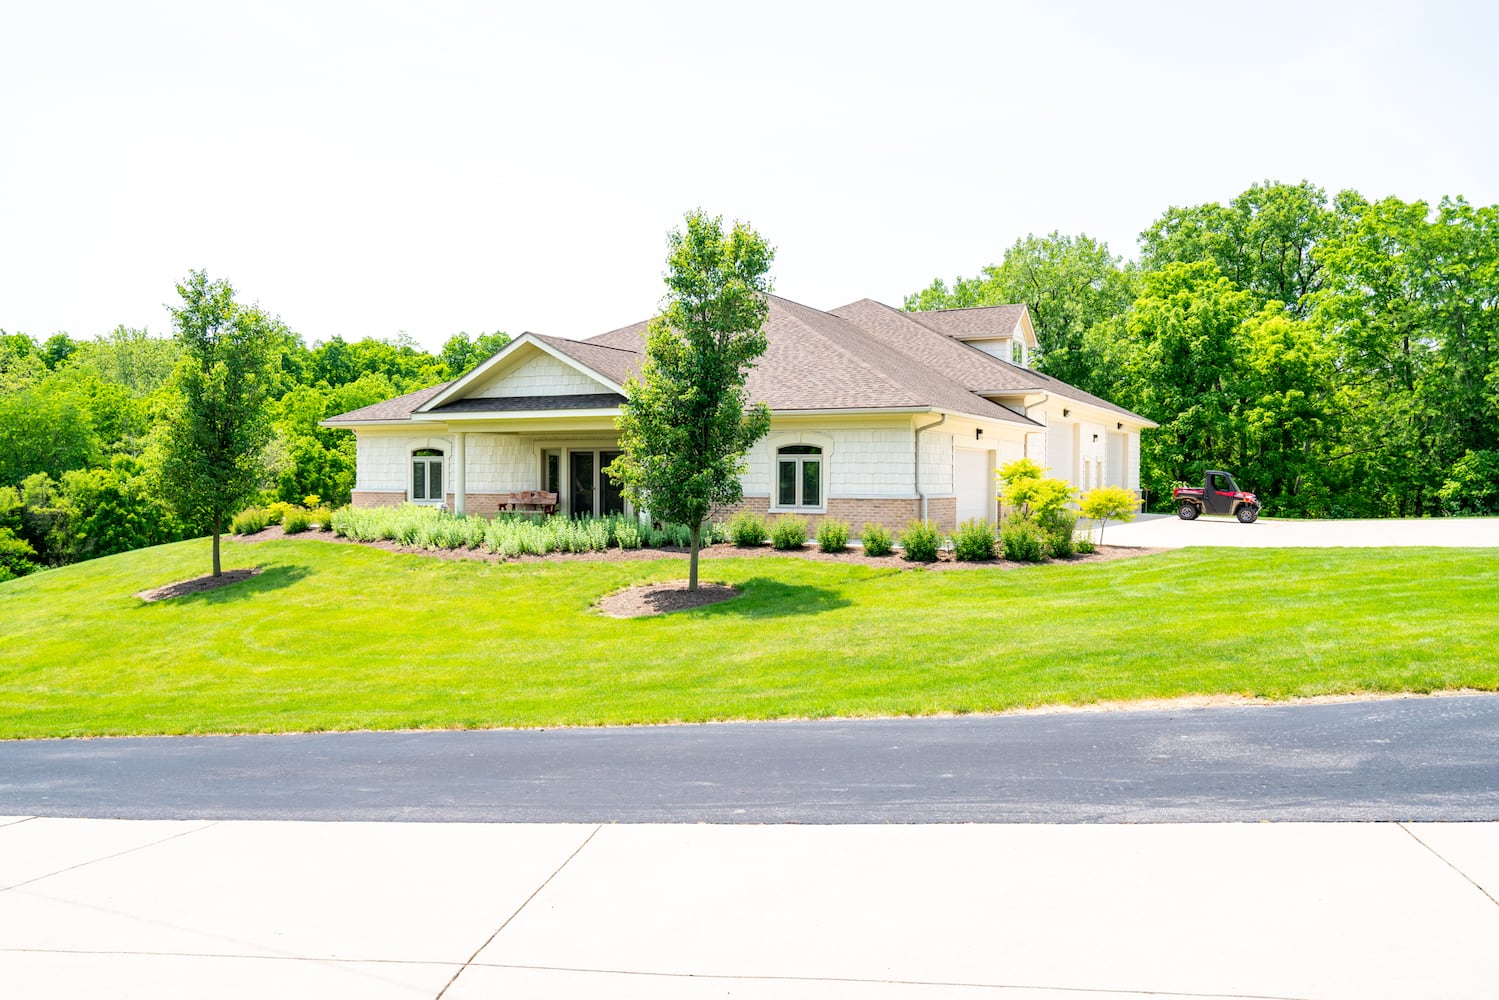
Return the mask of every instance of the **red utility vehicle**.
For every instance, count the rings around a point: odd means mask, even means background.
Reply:
[[[1177,488],[1173,492],[1173,496],[1178,505],[1177,515],[1183,520],[1192,520],[1203,514],[1219,514],[1235,516],[1243,524],[1253,523],[1259,516],[1261,506],[1254,494],[1239,490],[1230,473],[1217,470],[1208,470],[1205,474],[1204,487],[1200,489],[1188,487]]]

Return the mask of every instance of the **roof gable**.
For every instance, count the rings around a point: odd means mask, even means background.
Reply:
[[[575,352],[558,349],[557,339],[525,332],[470,372],[451,383],[415,408],[414,412],[429,412],[463,400],[494,398],[616,394],[623,392],[622,384],[574,356]]]

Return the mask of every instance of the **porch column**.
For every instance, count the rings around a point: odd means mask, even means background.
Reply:
[[[454,500],[454,513],[458,515],[465,515],[466,501],[466,466],[465,445],[466,433],[459,431],[454,434],[453,478]]]

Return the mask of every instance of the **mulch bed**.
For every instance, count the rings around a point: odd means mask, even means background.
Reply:
[[[701,607],[726,601],[738,596],[741,591],[729,585],[713,583],[700,583],[698,591],[688,591],[686,579],[633,587],[602,598],[594,607],[601,613],[612,618],[630,618],[650,616]]]
[[[280,526],[269,526],[251,536],[232,536],[236,541],[257,542],[290,538],[363,545],[394,553],[413,554],[444,559],[479,561],[491,563],[527,563],[563,561],[618,562],[672,558],[687,559],[690,554],[686,548],[671,548],[626,550],[612,548],[604,552],[570,553],[551,553],[545,556],[526,555],[508,558],[479,549],[427,549],[391,541],[359,542],[327,532],[310,531],[288,536]],[[1018,569],[1032,564],[995,560],[984,562],[958,562],[951,551],[940,552],[936,563],[909,562],[897,555],[878,557],[865,556],[857,547],[841,554],[824,553],[813,544],[796,551],[777,551],[767,543],[755,548],[739,548],[727,542],[701,548],[701,558],[794,557],[818,561],[906,570],[920,568],[940,571],[985,568]],[[1167,551],[1161,548],[1099,546],[1094,553],[1052,562],[1070,565],[1110,561],[1149,555]]]
[[[134,595],[146,602],[155,602],[193,594],[211,591],[251,578],[261,572],[260,566],[246,569],[237,569],[224,571],[217,577],[209,575],[187,580],[140,592]]]

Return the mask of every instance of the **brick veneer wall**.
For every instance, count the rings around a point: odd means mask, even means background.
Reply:
[[[835,498],[828,498],[826,515],[806,514],[809,523],[809,536],[814,536],[821,521],[827,516],[850,524],[852,535],[856,537],[863,524],[869,522],[880,524],[897,535],[920,515],[920,500],[913,498]],[[937,524],[940,531],[952,532],[956,525],[956,497],[936,497],[928,499],[928,518]],[[747,497],[737,506],[716,510],[712,516],[713,520],[725,520],[744,509],[772,518],[776,516],[769,513],[769,497]]]
[[[502,498],[508,502],[511,496],[511,492],[497,493],[483,493],[467,492],[465,496],[465,514],[491,516],[497,512]],[[449,493],[444,496],[448,511],[453,511],[457,508],[455,494]]]
[[[394,506],[407,502],[406,491],[354,490],[351,497],[351,505],[355,507],[371,507]]]

